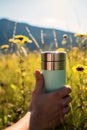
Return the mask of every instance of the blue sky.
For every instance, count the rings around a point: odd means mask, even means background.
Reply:
[[[18,22],[25,22],[29,24],[39,26],[46,27],[50,27],[64,30],[69,31],[77,32],[82,33],[87,33],[87,13],[86,15],[87,9],[87,0],[0,0],[0,18],[7,18],[11,20],[14,20]]]

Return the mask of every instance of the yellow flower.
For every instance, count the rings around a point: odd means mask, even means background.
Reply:
[[[10,41],[8,42],[16,44],[20,44],[20,40],[16,39],[12,39],[14,38],[8,40]]]
[[[77,33],[73,35],[76,37],[83,37],[85,35]]]
[[[2,45],[1,48],[2,49],[8,49],[9,47],[9,45],[5,44],[6,45]]]
[[[27,37],[23,35],[17,35],[13,38],[19,39],[19,40],[23,42],[21,43],[32,43],[32,41]]]
[[[12,39],[9,39],[10,44],[11,43],[14,43],[14,39],[10,38]]]
[[[84,34],[84,38],[87,38],[87,34]]]
[[[13,38],[19,39],[21,42],[23,40],[24,36],[22,35],[17,35]]]
[[[86,73],[87,73],[87,66],[81,65],[83,64],[79,64],[77,65],[72,67],[73,72],[77,72],[81,74]]]
[[[18,48],[22,48],[20,47],[24,46],[25,43],[31,43],[32,42],[28,37],[21,35],[15,35],[17,36],[13,36],[15,37],[8,40],[10,41],[8,42],[16,44],[18,47]]]
[[[64,52],[65,52],[65,49],[63,48],[59,48],[55,51]]]
[[[87,34],[79,34],[77,33],[73,36],[78,37],[87,38]]]

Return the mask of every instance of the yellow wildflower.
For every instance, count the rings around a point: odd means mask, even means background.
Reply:
[[[86,73],[87,73],[87,66],[81,65],[83,64],[79,64],[77,65],[72,67],[73,72],[76,72],[81,74]]]
[[[79,34],[77,33],[73,36],[78,37],[87,38],[87,34]]]
[[[13,38],[19,39],[22,43],[32,43],[32,42],[28,37],[21,35],[17,35]]]
[[[55,51],[64,52],[66,50],[63,48],[59,48]]]
[[[21,35],[15,35],[17,36],[13,36],[15,37],[8,40],[10,41],[8,42],[16,44],[18,47],[18,48],[22,48],[20,47],[24,46],[25,43],[31,43],[32,42],[28,37]]]
[[[14,38],[10,39],[9,40],[10,43],[19,44],[20,42],[20,40],[16,39],[12,39]]]
[[[10,44],[11,43],[14,43],[14,39],[10,38],[12,39],[9,39]]]
[[[87,34],[84,34],[84,38],[87,38]]]
[[[73,35],[76,37],[83,37],[84,35],[85,34],[81,34],[77,33]]]
[[[8,49],[9,47],[9,45],[5,44],[1,46],[1,49]]]

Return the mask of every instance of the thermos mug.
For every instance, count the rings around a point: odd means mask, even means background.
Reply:
[[[41,64],[42,72],[44,77],[45,87],[45,92],[48,92],[46,93],[50,92],[55,91],[59,89],[63,88],[66,83],[66,52],[49,51],[44,51],[46,52],[42,52],[41,55]]]

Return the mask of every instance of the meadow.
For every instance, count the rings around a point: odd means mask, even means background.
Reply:
[[[41,69],[41,50],[37,51],[31,52],[26,51],[26,48],[22,48],[25,43],[26,42],[22,40],[24,39],[17,36],[14,42],[14,39],[10,39],[11,44],[17,44],[18,48],[16,52],[12,53],[8,53],[8,45],[6,48],[6,45],[1,47],[0,50],[0,130],[4,129],[4,128],[13,124],[25,114],[28,109],[29,104],[34,87],[35,83],[35,78],[34,73],[36,69],[42,70]],[[67,38],[65,34],[63,41],[61,41],[62,47],[63,48],[56,48],[55,52],[56,51],[66,51],[67,55],[66,62],[66,72],[67,70],[66,84],[70,85],[72,87],[72,91],[71,95],[72,97],[72,101],[70,105],[71,109],[70,113],[66,116],[66,118],[65,123],[61,126],[60,126],[59,130],[87,130],[87,41],[87,36],[85,35],[76,35],[77,39],[77,45],[75,48],[71,43],[67,44]],[[3,49],[4,53],[1,53]],[[30,39],[26,39],[24,40],[28,40]],[[21,45],[20,47],[20,43],[22,43]],[[30,42],[32,41],[27,41]]]

